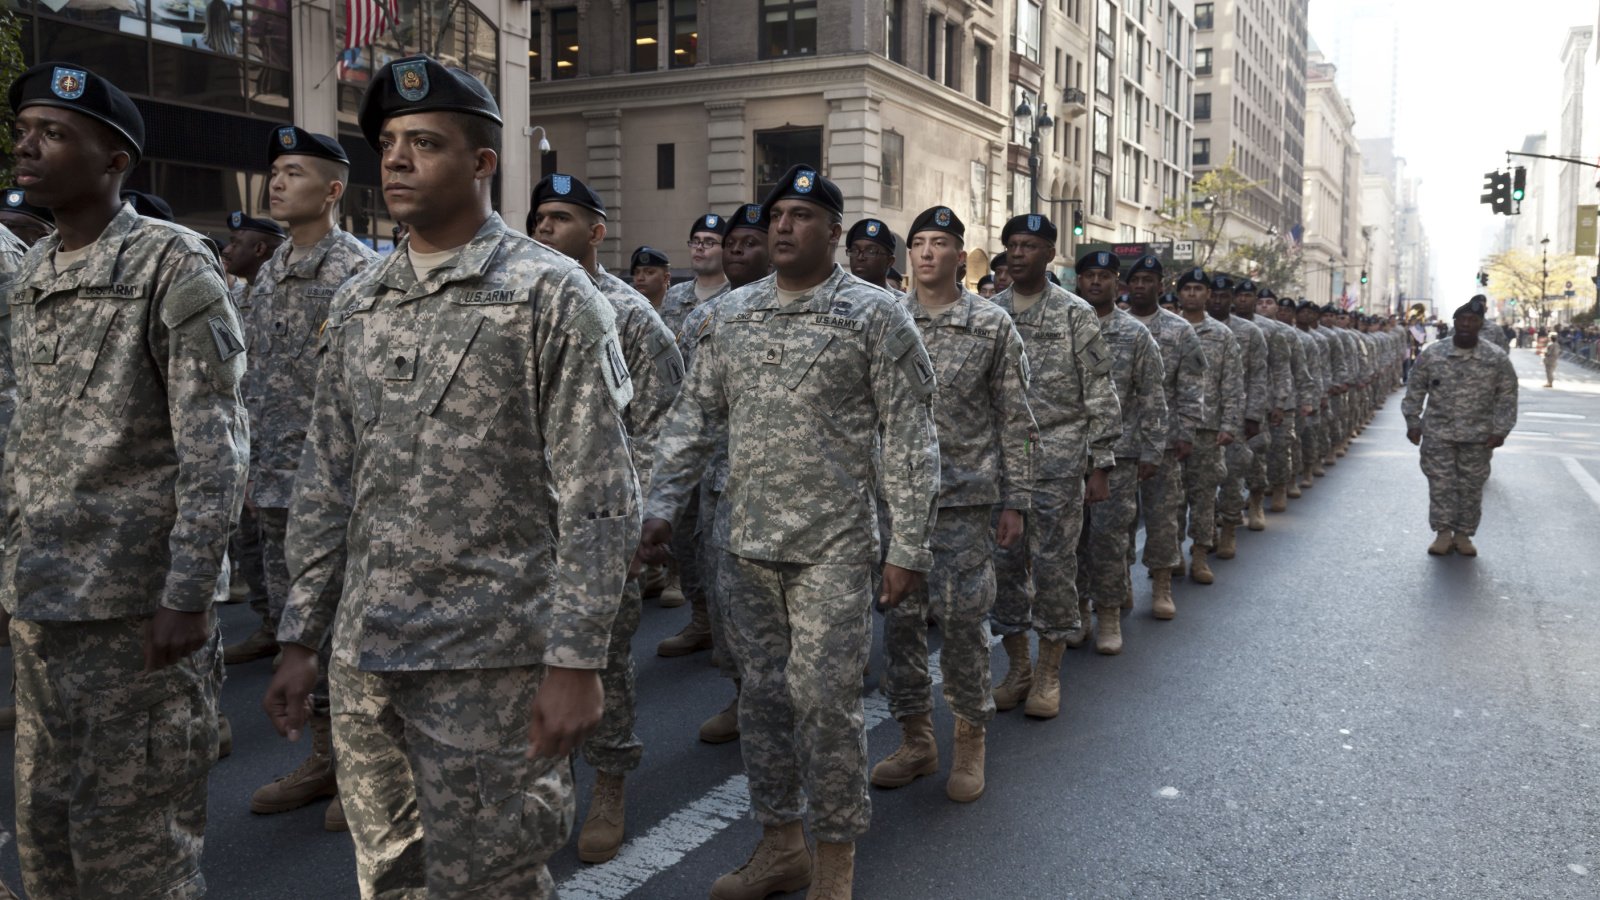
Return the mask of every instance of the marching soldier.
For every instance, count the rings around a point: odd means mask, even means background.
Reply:
[[[911,316],[890,295],[853,277],[832,262],[841,238],[842,197],[837,187],[809,166],[794,166],[766,199],[774,276],[745,287],[721,304],[661,436],[640,550],[648,561],[658,561],[725,428],[730,456],[727,489],[729,552],[718,586],[731,599],[729,632],[744,679],[739,709],[741,744],[755,813],[765,832],[748,863],[717,880],[710,893],[714,900],[752,900],[810,885],[812,900],[839,900],[852,894],[855,842],[868,828],[870,815],[860,677],[869,645],[872,572],[879,558],[873,494],[879,476],[890,507],[891,532],[880,602],[893,607],[932,565],[929,548],[940,461],[932,416],[934,372]],[[814,864],[801,824],[807,810],[817,849]],[[881,437],[881,456],[873,453],[874,435]]]
[[[647,299],[653,308],[659,311],[662,307],[666,293],[670,286],[670,262],[665,253],[648,246],[641,246],[635,250],[630,259],[630,277],[632,281],[632,288]]]
[[[1429,523],[1436,536],[1427,553],[1440,556],[1455,552],[1468,557],[1478,555],[1472,540],[1481,519],[1482,491],[1489,476],[1492,451],[1503,445],[1517,419],[1518,381],[1507,353],[1479,338],[1487,301],[1479,294],[1455,311],[1452,339],[1431,344],[1420,355],[1411,373],[1403,405],[1408,441],[1421,447],[1420,462],[1429,484]]]
[[[220,257],[225,271],[233,280],[230,293],[243,316],[249,305],[248,295],[262,267],[272,258],[287,236],[281,227],[271,220],[249,216],[237,210],[230,214],[227,223],[230,233],[229,241],[220,249]],[[170,221],[170,214],[154,216]]]
[[[1553,382],[1559,359],[1562,353],[1562,346],[1559,340],[1553,338],[1546,344],[1543,355],[1543,361],[1547,379],[1545,387],[1549,388],[1553,387]]]
[[[895,236],[885,223],[878,219],[868,218],[857,222],[847,231],[846,244],[846,255],[852,274],[870,284],[883,288],[901,300],[905,294],[898,287],[889,285],[887,276],[893,266],[897,242]]]
[[[1303,489],[1315,486],[1314,477],[1323,477],[1326,473],[1325,462],[1331,459],[1331,440],[1336,431],[1333,414],[1333,399],[1338,386],[1336,379],[1335,357],[1326,329],[1320,326],[1323,309],[1311,301],[1302,299],[1298,304],[1296,316],[1297,328],[1312,340],[1308,346],[1314,353],[1308,355],[1308,360],[1313,360],[1320,384],[1320,391],[1317,415],[1309,434],[1310,440],[1301,442],[1305,457],[1301,483]]]
[[[1289,298],[1278,298],[1270,288],[1263,287],[1258,292],[1258,319],[1267,324],[1277,325],[1283,341],[1283,352],[1287,353],[1290,393],[1288,397],[1289,407],[1284,409],[1281,423],[1273,426],[1267,477],[1271,496],[1271,511],[1285,512],[1289,497],[1299,498],[1302,494],[1298,484],[1300,467],[1302,432],[1308,416],[1315,414],[1319,384],[1311,367],[1304,341],[1294,324],[1295,302]]]
[[[1295,403],[1290,342],[1294,338],[1275,319],[1275,307],[1265,316],[1257,316],[1261,292],[1272,293],[1247,278],[1236,286],[1232,316],[1258,328],[1266,344],[1267,370],[1267,409],[1261,438],[1245,480],[1249,491],[1245,520],[1250,531],[1265,530],[1265,504],[1272,483],[1269,478],[1274,459],[1285,458],[1288,437],[1292,432]]]
[[[1215,580],[1206,558],[1215,545],[1217,488],[1225,473],[1222,457],[1223,449],[1234,442],[1242,426],[1244,397],[1242,356],[1234,332],[1208,313],[1213,281],[1202,269],[1194,268],[1179,276],[1177,287],[1183,317],[1194,329],[1206,358],[1205,370],[1203,427],[1196,429],[1193,452],[1185,459],[1183,476],[1187,498],[1188,534],[1192,541],[1189,577],[1198,584],[1211,584]]]
[[[201,869],[208,776],[218,749],[218,703],[222,666],[215,604],[227,593],[226,548],[244,491],[249,429],[238,384],[245,368],[241,326],[211,250],[189,229],[140,216],[118,196],[122,182],[143,153],[145,125],[133,101],[109,81],[79,65],[46,62],[27,69],[9,88],[15,120],[16,175],[31,203],[50,209],[58,230],[32,247],[10,283],[11,333],[18,397],[4,477],[10,544],[0,585],[0,601],[9,613],[17,677],[16,824],[24,888],[32,897],[202,897],[206,889]]]
[[[680,332],[685,317],[697,306],[728,290],[727,280],[722,268],[721,241],[724,219],[715,213],[707,213],[696,218],[691,225],[688,247],[691,252],[690,263],[695,278],[670,287],[664,296],[660,310],[661,319],[675,335]]]
[[[10,305],[6,298],[9,291],[9,283],[18,271],[30,244],[17,237],[10,229],[9,223],[0,221],[0,460],[4,459],[4,450],[16,404],[16,385],[10,340]],[[16,711],[14,705],[0,706],[0,731],[8,731],[15,727]],[[10,614],[0,606],[0,646],[10,646]],[[13,188],[4,192],[5,207],[9,210],[24,204],[21,190]],[[4,486],[0,483],[0,505],[5,501]],[[4,545],[4,538],[0,535],[0,550]]]
[[[1232,330],[1241,351],[1244,380],[1243,412],[1244,418],[1244,440],[1236,440],[1224,450],[1225,472],[1218,499],[1218,517],[1220,525],[1216,554],[1219,559],[1233,559],[1236,553],[1236,528],[1245,523],[1246,487],[1258,455],[1265,455],[1270,433],[1267,429],[1269,411],[1273,404],[1269,349],[1260,328],[1236,314],[1236,285],[1231,275],[1213,274],[1212,295],[1207,307],[1212,317]],[[1252,296],[1248,301],[1253,308],[1254,300]]]
[[[330,681],[337,770],[363,894],[504,900],[553,896],[546,860],[568,838],[575,809],[569,756],[600,721],[603,708],[602,670],[638,523],[637,484],[622,416],[633,394],[611,307],[581,266],[509,228],[490,207],[501,136],[500,110],[483,84],[424,55],[394,60],[376,72],[357,113],[362,132],[380,156],[389,211],[410,226],[403,246],[343,284],[334,298],[307,445],[291,508],[288,554],[294,582],[278,633],[285,659],[262,702],[276,729],[294,739],[305,724],[318,669],[316,647],[333,640]]]

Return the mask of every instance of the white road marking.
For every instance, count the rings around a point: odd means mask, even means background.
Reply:
[[[1574,457],[1561,457],[1562,462],[1572,476],[1596,505],[1600,507],[1600,483],[1584,469]]]

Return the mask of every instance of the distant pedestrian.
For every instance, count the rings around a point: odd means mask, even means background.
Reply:
[[[1547,381],[1545,387],[1549,388],[1553,387],[1553,382],[1558,362],[1563,352],[1563,347],[1559,340],[1551,340],[1545,348],[1543,355]]]

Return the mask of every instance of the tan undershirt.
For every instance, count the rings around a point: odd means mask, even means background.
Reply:
[[[408,246],[408,255],[418,281],[424,280],[435,270],[449,263],[457,254],[459,247],[432,253],[422,253]]]
[[[1029,295],[1021,293],[1013,289],[1012,299],[1014,311],[1019,314],[1024,312],[1036,305],[1044,296],[1047,291],[1042,291],[1036,294]]]
[[[54,254],[54,266],[57,273],[63,272],[85,259],[94,247],[96,242],[92,242],[77,250],[73,251],[56,250]]]

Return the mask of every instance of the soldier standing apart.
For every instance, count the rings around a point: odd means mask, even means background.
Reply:
[[[289,227],[289,237],[252,281],[245,396],[252,420],[251,475],[247,497],[258,521],[270,606],[263,630],[228,651],[246,660],[277,652],[276,629],[291,586],[284,545],[292,492],[313,411],[312,404],[325,345],[330,302],[340,285],[379,257],[375,252],[336,224],[349,173],[348,157],[335,139],[285,124],[274,130],[267,152],[270,171],[268,194],[270,212]],[[326,829],[346,831],[331,755],[331,728],[326,679],[328,658],[326,645],[320,655],[320,679],[313,696],[311,756],[297,770],[255,791],[250,808],[257,814],[279,813],[302,807],[320,797],[336,796],[323,818]]]
[[[842,199],[837,187],[808,166],[794,166],[766,199],[774,276],[748,285],[722,302],[661,436],[641,548],[647,559],[658,562],[725,429],[730,460],[727,490],[729,549],[717,590],[730,599],[728,632],[744,678],[739,711],[742,749],[755,813],[765,832],[748,863],[715,881],[710,894],[716,900],[751,900],[811,885],[811,900],[836,900],[852,896],[854,843],[869,826],[864,710],[859,684],[869,645],[872,574],[879,558],[874,494],[876,457],[882,459],[882,490],[890,506],[892,531],[880,602],[898,604],[933,564],[928,546],[938,485],[939,457],[931,406],[935,375],[911,317],[890,295],[851,276],[832,262],[842,236]],[[814,869],[802,825],[808,807],[812,834],[818,842]],[[881,457],[873,453],[873,435],[881,435]]]
[[[141,217],[119,199],[119,187],[143,151],[144,124],[134,103],[115,85],[77,64],[45,63],[28,68],[11,86],[17,178],[32,203],[51,209],[59,230],[32,247],[9,286],[18,398],[3,478],[9,526],[0,597],[8,612],[17,673],[16,812],[18,847],[25,889],[31,897],[201,897],[208,775],[218,748],[218,696],[223,672],[215,604],[227,594],[226,547],[244,495],[249,435],[239,384],[244,368],[242,329],[214,256],[198,235],[182,227]]]
[[[885,223],[878,219],[868,218],[857,222],[848,230],[846,238],[846,254],[851,273],[858,278],[888,291],[903,300],[904,294],[899,288],[888,283],[888,274],[893,265],[897,243],[895,236]]]
[[[1478,555],[1471,538],[1480,522],[1483,488],[1489,476],[1493,450],[1503,445],[1517,419],[1518,381],[1507,353],[1479,338],[1488,301],[1479,294],[1455,311],[1452,339],[1435,342],[1423,350],[1412,369],[1402,408],[1410,442],[1420,446],[1420,465],[1429,482],[1429,522],[1437,537],[1427,548],[1431,555]]]
[[[597,264],[597,249],[606,236],[606,209],[600,197],[579,179],[565,174],[549,174],[533,190],[531,206],[534,226],[529,233],[539,242],[579,262],[612,306],[624,360],[635,390],[623,413],[634,466],[642,486],[648,485],[657,432],[683,381],[683,362],[671,334],[644,297]],[[578,838],[578,858],[589,863],[606,862],[616,855],[625,835],[625,776],[639,766],[644,748],[634,731],[637,702],[632,640],[640,622],[642,601],[638,578],[627,577],[613,624],[601,679],[604,690],[604,711],[599,727],[583,744],[583,758],[598,771],[593,796]],[[631,551],[611,564],[626,573],[634,557]]]
[[[1187,498],[1188,534],[1192,540],[1189,576],[1198,584],[1211,584],[1215,580],[1207,559],[1216,539],[1216,497],[1225,472],[1222,456],[1223,448],[1233,443],[1242,423],[1244,395],[1242,356],[1232,330],[1207,313],[1212,291],[1210,278],[1201,268],[1187,270],[1177,281],[1182,317],[1193,327],[1206,357],[1203,426],[1195,431],[1194,450],[1184,462],[1184,481]]]
[[[1553,338],[1546,344],[1543,355],[1543,359],[1547,380],[1545,387],[1552,388],[1558,362],[1562,352],[1562,345],[1558,339]]]
[[[912,288],[905,301],[929,350],[939,386],[933,407],[940,452],[939,508],[931,539],[934,564],[925,586],[885,613],[886,693],[891,714],[902,724],[902,745],[871,770],[874,786],[895,789],[939,770],[932,718],[932,684],[928,663],[927,618],[931,608],[943,635],[944,696],[955,716],[955,757],[945,792],[958,803],[978,800],[985,788],[985,729],[995,712],[990,683],[989,617],[995,596],[994,545],[1012,546],[1022,535],[1023,515],[1031,496],[1027,448],[1035,426],[1026,399],[1029,374],[1020,336],[1002,309],[962,289],[955,277],[964,246],[964,225],[949,207],[937,206],[920,213],[908,232]],[[1028,703],[1045,700],[1038,685]]]
[[[1232,330],[1241,352],[1244,381],[1243,411],[1245,440],[1236,440],[1224,449],[1225,472],[1218,499],[1219,532],[1216,553],[1219,559],[1233,559],[1236,553],[1236,528],[1245,523],[1246,485],[1254,466],[1256,455],[1266,453],[1269,431],[1264,428],[1271,405],[1271,391],[1269,350],[1265,338],[1258,327],[1235,314],[1236,284],[1231,276],[1218,273],[1213,275],[1211,298],[1208,302],[1208,311],[1213,318]]]
[[[1007,711],[1028,698],[1035,678],[1027,633],[1031,628],[1039,633],[1039,676],[1046,693],[1059,692],[1059,662],[1066,647],[1077,647],[1088,637],[1088,602],[1077,593],[1077,548],[1083,522],[1083,505],[1103,502],[1109,497],[1109,474],[1114,462],[1113,447],[1121,433],[1121,410],[1110,379],[1114,358],[1100,333],[1099,319],[1087,302],[1046,278],[1058,235],[1057,227],[1046,216],[1026,214],[1011,218],[1002,229],[1004,269],[1012,283],[993,300],[1010,315],[1023,339],[1031,370],[1028,400],[1037,427],[1030,456],[1034,482],[1021,545],[996,550],[997,589],[992,628],[1002,635],[1009,671],[994,691],[996,708]]]
[[[1166,448],[1155,476],[1139,483],[1139,506],[1146,524],[1143,563],[1152,576],[1152,615],[1158,619],[1172,619],[1176,612],[1170,585],[1174,569],[1182,570],[1182,523],[1186,500],[1183,482],[1183,465],[1193,451],[1196,432],[1204,426],[1206,358],[1193,327],[1180,316],[1157,305],[1163,279],[1163,268],[1157,256],[1147,255],[1135,261],[1127,277],[1129,315],[1145,326],[1162,352],[1164,390],[1167,413]],[[1135,522],[1129,529],[1129,550],[1131,555]]]
[[[646,298],[654,309],[659,312],[670,284],[670,263],[668,257],[657,249],[647,246],[641,246],[635,250],[630,259],[630,274],[633,289]]]
[[[633,393],[609,304],[580,266],[508,228],[490,206],[501,135],[500,112],[486,88],[469,74],[419,55],[393,61],[378,71],[361,102],[357,121],[381,160],[388,212],[410,226],[405,244],[343,285],[335,297],[306,449],[291,508],[288,554],[294,582],[278,633],[285,659],[262,702],[278,731],[295,739],[306,722],[318,668],[316,651],[332,633],[331,693],[336,761],[363,896],[496,899],[552,897],[546,859],[568,839],[575,811],[569,755],[602,718],[602,670],[637,520],[637,484],[621,417]]]

